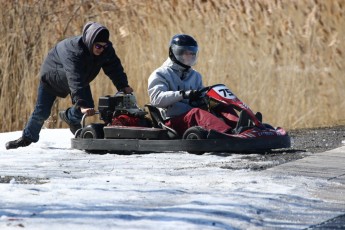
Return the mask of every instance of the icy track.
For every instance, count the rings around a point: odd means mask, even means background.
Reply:
[[[21,132],[0,133],[0,229],[84,229],[222,229],[302,229],[321,222],[343,213],[345,209],[345,204],[315,196],[315,191],[333,186],[341,186],[332,181],[303,177],[290,177],[283,174],[271,174],[266,171],[234,170],[237,164],[241,164],[240,155],[231,154],[225,155],[207,153],[201,156],[189,154],[185,152],[123,155],[117,154],[93,155],[69,148],[72,135],[68,129],[43,129],[40,141],[27,147],[14,150],[5,150],[5,142],[20,137]],[[263,165],[271,162],[262,162]]]

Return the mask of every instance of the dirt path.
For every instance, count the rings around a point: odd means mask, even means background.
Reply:
[[[293,140],[293,148],[297,150],[307,151],[312,153],[321,152],[340,147],[342,145],[342,141],[345,141],[345,125],[341,126],[338,126],[326,128],[307,129],[295,130],[289,132]]]
[[[231,164],[231,166],[225,168],[237,170],[239,169],[262,170],[269,168],[292,161],[308,156],[312,155],[314,153],[322,152],[337,148],[343,145],[345,141],[345,126],[337,126],[333,127],[323,128],[306,129],[302,129],[289,131],[289,135],[291,136],[292,144],[291,149],[285,150],[278,150],[266,153],[255,154],[255,153],[250,154],[238,155],[238,164]]]

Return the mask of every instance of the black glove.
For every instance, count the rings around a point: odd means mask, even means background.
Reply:
[[[196,90],[192,90],[184,91],[183,90],[179,92],[182,94],[184,100],[185,99],[189,99],[190,103],[191,101],[195,101],[199,99],[200,99],[201,94],[200,91]]]
[[[78,99],[76,103],[74,103],[74,107],[79,110],[81,107],[88,107],[88,105],[87,101],[86,101],[82,99]]]

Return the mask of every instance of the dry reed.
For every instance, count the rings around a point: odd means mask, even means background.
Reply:
[[[341,0],[327,1],[305,0],[297,1],[235,0],[237,1],[195,0],[174,1],[154,0],[141,1],[133,0],[74,1],[70,0],[59,1],[39,0],[8,1],[0,0],[2,7],[0,11],[0,31],[2,35],[0,39],[0,103],[3,113],[0,131],[21,130],[34,108],[40,66],[49,49],[57,42],[66,37],[80,34],[83,24],[90,20],[97,21],[107,26],[110,30],[113,43],[129,77],[130,85],[134,88],[140,107],[148,102],[147,87],[147,78],[154,69],[160,66],[167,57],[168,44],[171,36],[177,33],[188,33],[196,38],[200,46],[199,60],[195,68],[203,75],[205,85],[223,83],[227,85],[255,111],[262,111],[266,122],[290,129],[321,126],[328,126],[345,123],[344,113],[345,109],[344,94],[345,84],[344,47],[345,31],[345,2]],[[113,94],[115,89],[102,73],[92,84],[93,93],[96,104],[99,96]],[[66,127],[56,119],[57,111],[70,106],[70,98],[57,99],[50,118],[44,127]]]

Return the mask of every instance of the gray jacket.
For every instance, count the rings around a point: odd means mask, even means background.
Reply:
[[[97,23],[88,23],[83,30],[83,35],[68,38],[60,42],[53,48],[49,52],[41,68],[40,76],[43,87],[47,89],[53,94],[60,97],[65,97],[69,94],[71,94],[73,104],[80,100],[82,101],[86,98],[89,99],[90,91],[89,83],[96,77],[102,68],[105,73],[111,80],[118,90],[128,86],[127,78],[120,60],[116,54],[111,42],[109,45],[100,56],[95,56],[92,51],[92,47],[95,39],[98,33],[103,30],[107,30],[107,28]],[[86,102],[86,104],[92,105],[93,101],[91,102]]]
[[[203,88],[202,79],[201,74],[191,68],[187,70],[181,66],[173,62],[168,58],[163,64],[163,65],[154,71],[150,76],[148,82],[148,91],[150,99],[150,103],[154,106],[159,107],[163,118],[168,119],[182,114],[189,111],[192,107],[188,104],[188,100],[184,99],[180,91],[183,90],[187,91],[192,89],[199,90]]]

